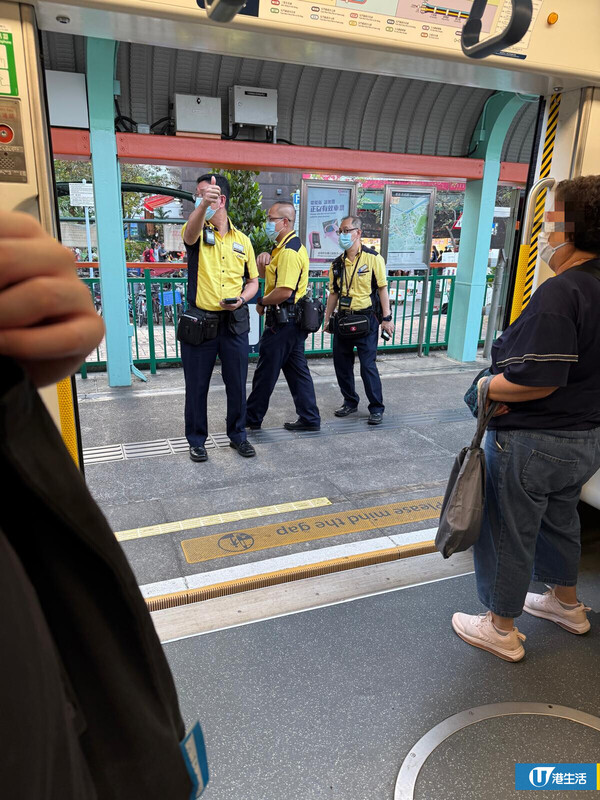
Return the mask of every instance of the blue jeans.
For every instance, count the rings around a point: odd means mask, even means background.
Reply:
[[[553,585],[576,586],[580,557],[580,526],[577,508],[582,485],[600,468],[600,428],[583,431],[529,430],[489,430],[486,436],[486,500],[481,535],[474,547],[475,572],[479,599],[486,607],[499,616],[516,617],[521,614],[531,579]]]

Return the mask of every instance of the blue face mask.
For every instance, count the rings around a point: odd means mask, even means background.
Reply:
[[[213,217],[216,212],[217,211],[210,206],[206,209],[205,216],[205,221],[209,221]],[[202,197],[195,197],[195,207],[198,207],[202,201]]]
[[[339,236],[339,246],[345,250],[347,250],[352,246],[353,242],[352,233],[341,233]]]
[[[265,227],[265,231],[270,241],[275,241],[279,233],[276,229],[276,222],[274,221],[268,220]]]

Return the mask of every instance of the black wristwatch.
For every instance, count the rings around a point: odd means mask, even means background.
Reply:
[[[393,316],[391,313],[387,316],[382,317],[382,321],[388,322],[393,320]]]
[[[246,304],[246,301],[244,297],[240,295],[240,299],[242,306]]]

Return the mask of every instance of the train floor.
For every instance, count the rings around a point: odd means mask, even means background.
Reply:
[[[600,614],[592,612],[592,631],[578,638],[549,622],[524,614],[516,623],[526,635],[526,657],[514,665],[463,643],[449,626],[453,611],[480,612],[472,574],[431,582],[165,643],[188,724],[199,717],[205,731],[212,775],[205,797],[210,800],[413,800],[503,800],[520,795],[515,789],[515,763],[597,763],[600,750],[600,703],[597,690],[600,667]],[[514,703],[508,715],[484,720],[460,730],[438,744],[422,766],[413,791],[396,785],[400,768],[424,733],[453,715],[497,703]],[[572,718],[582,711],[596,717],[597,730],[570,718],[545,716],[547,707],[571,709],[560,713]],[[582,591],[600,609],[596,557],[595,590],[591,578]],[[542,713],[524,713],[527,703],[540,704]],[[539,790],[541,799],[571,794]],[[330,578],[319,578],[323,594]]]

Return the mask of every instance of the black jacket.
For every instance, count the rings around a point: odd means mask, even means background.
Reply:
[[[3,488],[0,516],[0,797],[39,800],[134,800],[188,800],[192,786],[178,746],[185,733],[172,676],[136,580],[115,537],[87,489],[37,391],[13,361],[0,358],[0,473]]]

